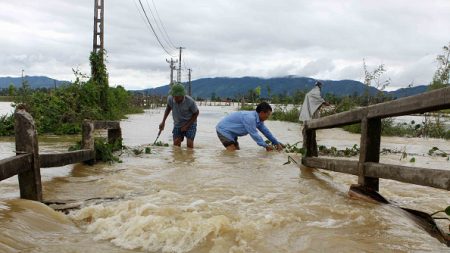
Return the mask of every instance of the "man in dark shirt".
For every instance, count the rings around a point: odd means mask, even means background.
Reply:
[[[174,127],[172,132],[173,136],[173,146],[180,146],[186,136],[187,142],[187,148],[194,148],[194,139],[196,134],[197,124],[197,118],[199,114],[198,108],[194,100],[189,96],[187,96],[183,85],[179,84],[174,84],[169,92],[170,96],[168,97],[167,104],[163,119],[159,126],[160,131],[164,130],[166,120],[170,112],[172,111],[172,114],[174,123]]]

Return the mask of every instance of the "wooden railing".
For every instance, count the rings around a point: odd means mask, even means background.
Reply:
[[[42,201],[42,188],[40,172],[40,168],[57,167],[75,163],[84,162],[92,164],[95,160],[94,139],[94,129],[108,129],[108,141],[113,144],[117,139],[121,138],[121,130],[119,121],[92,121],[84,120],[82,127],[82,150],[48,154],[39,154],[37,136],[34,121],[30,114],[23,110],[17,110],[15,113],[15,130],[16,156],[0,160],[0,181],[18,175],[20,194],[21,198],[39,201]]]
[[[450,87],[447,87],[422,94],[374,105],[317,119],[310,120],[305,122],[303,132],[303,146],[306,152],[301,162],[304,166],[317,168],[349,174],[358,175],[358,184],[352,185],[350,189],[350,194],[354,194],[365,195],[375,200],[387,203],[388,201],[378,194],[379,188],[379,178],[394,180],[407,183],[432,187],[446,190],[450,190],[450,170],[432,169],[387,164],[379,163],[380,153],[381,131],[381,119],[389,117],[418,113],[422,113],[450,108]],[[319,158],[318,154],[316,138],[316,130],[336,127],[353,124],[355,123],[361,123],[361,133],[359,161],[352,161],[339,159]],[[443,235],[445,242],[450,246],[450,237]],[[414,210],[409,212],[415,215]]]
[[[450,108],[450,87],[413,96],[350,111],[336,114],[322,118],[306,121],[303,130],[304,147],[306,151],[306,155],[302,160],[302,164],[309,167],[313,167],[351,174],[359,176],[358,182],[360,186],[369,188],[376,191],[379,190],[378,178],[390,179],[415,184],[450,190],[450,170],[440,170],[384,164],[379,163],[381,132],[381,119],[389,117],[446,109]],[[316,130],[321,129],[337,127],[361,122],[361,130],[360,153],[358,162],[344,160],[320,158],[316,158],[318,154],[316,139]]]

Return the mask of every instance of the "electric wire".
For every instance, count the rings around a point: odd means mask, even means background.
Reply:
[[[138,0],[141,7],[143,11],[147,21],[150,26],[151,29],[159,44],[162,48],[169,56],[174,56],[168,52],[168,51],[164,46],[158,36],[154,28],[153,27],[143,5],[142,4],[141,0]]]
[[[147,6],[150,13],[154,21],[154,23],[159,32],[160,35],[162,35],[162,37],[166,44],[170,47],[172,47],[172,50],[176,48],[169,42],[161,28],[161,26],[158,21],[156,17],[155,16],[154,12],[156,13],[156,8],[153,12],[148,0],[146,0]]]
[[[145,19],[144,14],[143,16],[141,8],[137,5],[136,1],[138,0],[134,0],[133,2],[139,13],[139,15],[144,23],[145,23],[146,26],[150,28],[149,24],[148,23]]]
[[[156,7],[155,2],[154,4],[154,0],[152,0],[152,3],[154,7],[155,12],[158,18],[159,22],[160,23],[165,35],[166,35],[167,39],[168,40],[170,45],[174,48],[177,48],[171,40],[169,34],[168,36],[167,30],[164,25],[164,24],[161,19]]]

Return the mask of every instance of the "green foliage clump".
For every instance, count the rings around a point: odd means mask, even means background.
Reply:
[[[114,143],[109,143],[107,139],[103,137],[98,137],[94,139],[95,160],[97,161],[108,162],[121,162],[121,160],[115,154],[114,156],[114,152],[122,149],[123,148],[121,139],[116,140]],[[73,146],[70,146],[68,150],[71,151],[81,150],[82,149],[81,145],[81,141],[77,141]]]
[[[388,118],[386,119],[382,119],[382,130],[381,134],[384,136],[390,136],[413,137],[420,137],[425,136],[433,138],[439,138],[450,139],[450,130],[445,130],[445,127],[443,123],[428,121],[421,123],[416,123],[414,120],[409,123],[396,123],[395,125],[393,119]],[[341,127],[347,131],[353,133],[361,133],[361,123],[354,124]]]
[[[250,104],[245,104],[239,108],[239,110],[246,111],[252,111],[256,109],[256,107],[254,105]]]
[[[14,115],[4,115],[0,116],[0,136],[7,136],[14,135]]]
[[[443,47],[443,54],[439,55],[438,55],[436,59],[439,65],[433,77],[433,79],[428,88],[429,90],[433,90],[442,88],[447,87],[449,86],[450,72],[450,42],[448,45]]]
[[[450,155],[448,154],[444,151],[443,151],[436,147],[434,147],[432,148],[428,151],[428,154],[431,156],[433,156],[447,157]]]
[[[276,106],[274,110],[271,115],[270,119],[273,120],[285,121],[292,122],[299,122],[299,113],[300,113],[297,107],[291,108],[292,109],[287,109],[287,106]]]
[[[94,143],[94,147],[96,155],[96,157],[95,155],[97,161],[108,162],[121,162],[121,160],[116,156],[113,153],[118,150],[118,146],[121,146],[121,142],[109,143],[106,138],[95,138]]]
[[[341,127],[346,131],[347,131],[351,133],[361,133],[361,124],[359,123],[356,124],[348,125]]]
[[[305,149],[302,147],[298,147],[299,142],[293,144],[292,145],[288,143],[286,144],[285,145],[285,149],[284,149],[286,153],[298,153],[304,155],[305,153]]]
[[[162,146],[167,147],[170,145],[167,143],[165,143],[161,141],[158,141],[154,143],[153,146]]]
[[[318,147],[320,156],[321,155],[339,157],[350,157],[358,155],[360,150],[357,144],[354,144],[353,147],[344,149],[345,150],[339,150],[335,147],[333,147],[327,148],[326,146],[322,145],[321,145]]]
[[[23,81],[22,87],[15,92],[15,106],[22,104],[33,117],[35,121],[38,133],[69,134],[76,134],[81,132],[81,127],[83,119],[98,120],[121,120],[127,114],[141,111],[132,105],[132,94],[124,89],[122,86],[113,87],[109,87],[108,82],[106,68],[103,62],[104,52],[93,53],[90,58],[93,75],[86,81],[82,81],[87,77],[74,69],[76,80],[72,83],[54,89],[44,90],[31,90],[26,80]],[[10,119],[2,117],[0,120],[1,126],[10,127]],[[0,129],[0,135],[10,135],[14,133],[12,132]]]

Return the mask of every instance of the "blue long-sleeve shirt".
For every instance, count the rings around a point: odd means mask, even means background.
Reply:
[[[230,140],[235,140],[235,138],[249,134],[252,138],[259,146],[266,147],[268,146],[263,139],[258,133],[257,129],[275,145],[280,143],[272,134],[269,130],[259,118],[258,112],[254,111],[238,111],[228,115],[219,122],[216,127],[216,131],[218,132]]]

